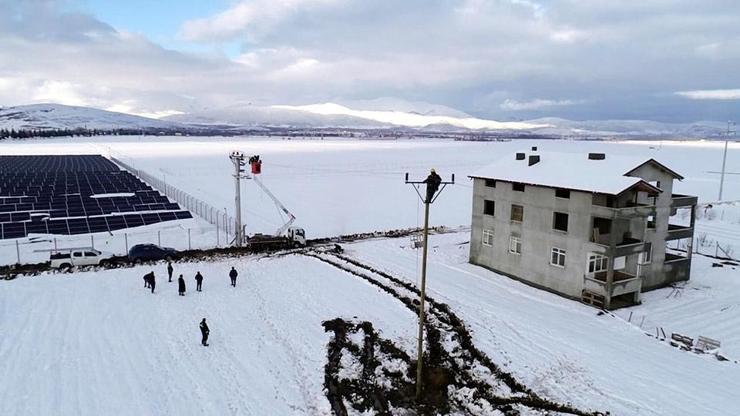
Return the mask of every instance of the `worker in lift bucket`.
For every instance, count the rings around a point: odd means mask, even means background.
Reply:
[[[442,181],[440,176],[436,173],[435,169],[431,169],[430,175],[423,181],[426,183],[426,198],[425,203],[431,203],[433,198],[439,187]]]

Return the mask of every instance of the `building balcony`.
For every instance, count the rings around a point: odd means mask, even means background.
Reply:
[[[601,254],[608,257],[618,257],[632,255],[641,253],[644,249],[645,241],[630,238],[624,239],[613,247],[609,245],[609,234],[598,236],[598,241],[591,241],[588,250],[592,252]]]
[[[634,204],[636,205],[616,208],[599,205],[592,205],[591,212],[592,210],[592,216],[600,217],[609,219],[624,218],[635,218],[648,217],[655,214],[656,205],[652,205]]]
[[[671,201],[671,207],[674,208],[683,207],[687,207],[696,205],[698,201],[698,197],[694,196],[685,195],[677,194],[673,194]]]
[[[621,271],[614,271],[613,280],[610,288],[606,281],[607,275],[607,271],[601,271],[593,274],[584,276],[584,289],[601,296],[608,297],[614,297],[630,293],[640,292],[642,287],[642,279],[634,275]]]
[[[667,241],[672,240],[684,239],[693,237],[694,231],[693,227],[685,225],[673,224],[669,224],[666,239]]]

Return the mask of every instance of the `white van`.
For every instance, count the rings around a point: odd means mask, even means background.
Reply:
[[[50,257],[51,267],[61,269],[70,268],[74,266],[79,266],[98,265],[111,258],[113,255],[109,253],[102,252],[92,248],[76,248],[74,249],[59,249],[51,252]]]

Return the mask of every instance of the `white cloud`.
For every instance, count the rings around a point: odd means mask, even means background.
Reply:
[[[202,41],[225,40],[237,37],[245,33],[249,33],[259,29],[269,27],[292,15],[313,7],[339,2],[342,0],[241,0],[228,9],[213,16],[191,20],[184,23],[181,30],[181,36],[187,40]]]
[[[503,110],[515,111],[534,110],[543,108],[552,107],[568,106],[582,103],[584,101],[576,100],[561,100],[539,99],[540,98],[527,101],[519,101],[510,99],[506,99],[500,106]]]
[[[693,100],[740,100],[740,89],[716,89],[714,90],[693,90],[676,92],[675,94]]]
[[[51,103],[58,103],[67,105],[82,106],[90,105],[90,103],[81,90],[81,86],[65,81],[51,80],[47,80],[33,90],[31,97],[32,101],[40,103],[46,102]]]

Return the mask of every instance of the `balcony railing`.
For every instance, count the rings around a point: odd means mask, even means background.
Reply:
[[[668,224],[668,234],[666,240],[674,240],[687,238],[691,238],[694,233],[694,229],[691,227],[686,225],[672,224]]]
[[[642,279],[628,273],[618,271],[614,271],[614,278],[611,287],[611,296],[613,297],[629,293],[640,292],[642,284]],[[606,279],[606,271],[598,272],[592,275],[584,275],[584,289],[599,295],[607,296],[609,292],[609,288]]]
[[[648,217],[655,214],[655,205],[638,205],[616,208],[597,205],[592,205],[592,215],[598,217],[614,219],[615,218],[629,218]]]
[[[609,257],[617,257],[626,256],[639,253],[644,251],[645,242],[640,240],[632,239],[628,239],[616,244],[614,248],[610,247],[608,243],[609,239],[609,235],[599,235],[599,242],[594,241],[590,242],[594,247],[589,248],[590,251],[599,253]]]
[[[697,204],[698,198],[695,196],[684,195],[678,194],[673,194],[672,196],[671,205],[673,208],[682,207],[692,206]]]

